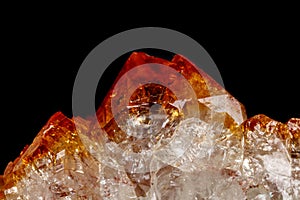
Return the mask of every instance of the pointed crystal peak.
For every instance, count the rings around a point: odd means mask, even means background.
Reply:
[[[32,144],[25,147],[18,158],[8,164],[3,176],[0,176],[0,200],[31,199],[106,199],[143,199],[147,200],[164,199],[300,199],[300,119],[292,118],[286,124],[276,121],[264,115],[257,115],[247,119],[244,106],[202,70],[186,58],[177,54],[170,60],[154,57],[141,52],[135,52],[130,55],[96,113],[97,119],[68,118],[60,112],[54,114],[37,135]]]

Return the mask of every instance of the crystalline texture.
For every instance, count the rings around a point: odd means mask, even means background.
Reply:
[[[98,194],[99,188],[97,181],[99,178],[98,163],[90,154],[83,145],[75,129],[73,122],[61,113],[56,113],[39,133],[36,137],[31,145],[23,150],[19,158],[9,164],[4,173],[4,194],[7,199],[80,199],[86,198],[101,199]]]
[[[286,141],[286,137],[289,137],[289,131],[286,125],[275,121],[263,115],[258,115],[246,121],[244,125],[245,143],[244,153],[243,170],[246,180],[246,189],[251,191],[255,188],[262,188],[270,194],[273,199],[293,199],[293,194],[297,194],[292,190],[291,161],[290,153],[285,143]]]
[[[84,120],[78,117],[69,119],[61,113],[56,113],[38,134],[31,145],[25,148],[14,162],[9,163],[4,173],[0,178],[0,199],[101,199],[105,200],[124,199],[147,199],[151,200],[166,199],[190,200],[207,199],[300,199],[300,119],[293,118],[284,124],[271,119],[263,115],[259,115],[246,119],[245,108],[211,78],[183,56],[177,55],[170,61],[150,56],[144,53],[134,52],[128,59],[97,112],[97,119]]]

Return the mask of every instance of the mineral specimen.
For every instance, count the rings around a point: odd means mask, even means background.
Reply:
[[[0,176],[0,199],[27,199],[31,200],[68,199],[97,199],[101,200],[126,199],[176,199],[180,200],[221,199],[300,199],[300,119],[293,118],[286,123],[280,123],[261,114],[247,119],[244,107],[210,77],[181,55],[175,55],[171,61],[153,57],[141,52],[134,52],[128,59],[112,87],[97,112],[97,119],[83,119],[77,116],[70,120],[59,112],[54,114],[38,134],[31,145],[26,147],[15,161],[8,164],[3,176]]]

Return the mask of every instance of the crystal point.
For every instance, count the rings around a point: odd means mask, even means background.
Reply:
[[[292,118],[286,124],[276,121],[264,115],[258,115],[247,119],[244,106],[231,95],[208,75],[183,56],[175,55],[171,61],[147,55],[142,52],[134,52],[127,60],[111,88],[96,113],[97,119],[68,118],[59,112],[53,115],[35,138],[31,145],[25,147],[18,158],[8,164],[4,173],[0,178],[0,200],[17,199],[96,199],[102,200],[125,199],[176,199],[180,200],[215,199],[300,199],[300,119]]]

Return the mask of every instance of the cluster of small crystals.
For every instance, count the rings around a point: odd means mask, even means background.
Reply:
[[[26,199],[30,200],[41,199],[86,199],[86,197],[94,199],[101,199],[98,194],[99,188],[97,181],[99,178],[98,163],[90,154],[83,145],[76,131],[73,121],[69,119],[59,112],[52,116],[50,120],[38,134],[31,145],[25,148],[21,153],[19,158],[9,164],[6,169],[2,178],[3,184],[0,189],[4,193],[0,193],[0,199]],[[88,125],[88,121],[82,124],[82,128]]]
[[[0,180],[0,200],[17,199],[43,200],[54,199],[86,199],[117,200],[121,199],[160,200],[238,199],[282,199],[295,200],[300,199],[300,119],[293,118],[286,123],[281,123],[260,114],[246,120],[245,110],[241,104],[207,75],[182,56],[176,55],[171,62],[141,53],[133,53],[125,64],[112,88],[97,111],[97,120],[86,120],[76,117],[71,120],[60,113],[55,114],[37,136],[31,145],[23,150],[19,158],[9,164]],[[128,72],[136,67],[149,63],[158,63],[168,67],[174,71],[161,71],[147,66],[132,74]],[[150,83],[146,81],[149,75],[163,82]],[[138,82],[140,86],[132,92],[126,92],[133,86],[133,82]],[[188,83],[178,81],[182,75]],[[195,92],[194,99],[189,87]],[[176,92],[169,88],[180,88]],[[112,112],[114,106],[118,112]]]

